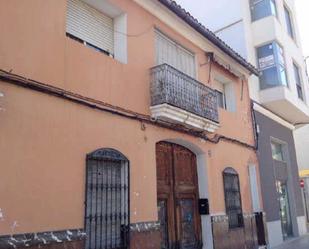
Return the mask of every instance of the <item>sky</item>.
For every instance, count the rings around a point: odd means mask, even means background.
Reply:
[[[300,36],[300,40],[303,52],[304,57],[309,55],[309,0],[294,0],[295,2],[296,8],[296,12],[294,18],[296,19],[298,26]],[[199,3],[196,7],[192,6],[196,0],[175,0],[185,8],[189,9],[193,9],[195,10],[193,14],[199,19],[201,19],[199,15],[202,15],[203,12],[200,10],[207,6],[206,2],[199,1]],[[309,65],[309,58],[307,61]],[[207,26],[207,24],[204,25]]]

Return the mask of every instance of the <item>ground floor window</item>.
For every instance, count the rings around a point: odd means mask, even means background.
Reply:
[[[85,214],[85,229],[87,234],[86,245],[86,249],[105,248],[103,249],[127,248],[128,243],[129,209],[129,161],[119,152],[112,149],[99,149],[87,155],[86,175],[86,191]]]
[[[224,188],[225,198],[226,212],[229,219],[229,227],[232,228],[242,227],[243,225],[243,218],[241,201],[241,197],[239,183],[239,177],[237,173],[234,169],[230,168],[228,168],[224,170],[223,174]]]

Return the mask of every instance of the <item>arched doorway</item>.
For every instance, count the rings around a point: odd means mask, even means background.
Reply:
[[[161,226],[161,249],[197,249],[202,247],[201,224],[201,220],[198,211],[198,181],[196,159],[195,154],[186,148],[176,144],[165,142],[158,142],[156,146],[157,180],[158,216]]]

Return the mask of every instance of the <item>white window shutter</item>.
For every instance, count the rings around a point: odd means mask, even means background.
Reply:
[[[67,11],[67,21],[66,32],[90,44],[110,53],[110,54],[114,54],[114,42],[113,19],[85,3],[79,0],[68,0]]]
[[[195,56],[189,51],[175,42],[170,39],[159,31],[156,31],[156,64],[158,65],[166,63],[174,67],[180,71],[194,78],[196,77]]]

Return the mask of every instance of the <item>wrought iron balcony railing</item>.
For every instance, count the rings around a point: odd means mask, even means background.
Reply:
[[[189,76],[181,72],[168,64],[164,64],[153,67],[151,70],[151,106],[155,106],[163,104],[168,104],[217,123],[219,122],[218,113],[217,96],[215,91]]]

